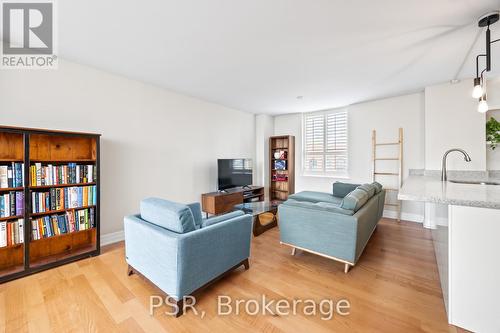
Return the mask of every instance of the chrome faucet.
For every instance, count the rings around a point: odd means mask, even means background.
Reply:
[[[471,159],[467,152],[466,153],[463,149],[455,148],[453,149],[447,150],[443,156],[442,165],[442,170],[441,181],[447,181],[447,172],[446,168],[447,162],[447,157],[450,152],[456,151],[461,152],[464,156],[464,160],[467,162],[471,162]]]

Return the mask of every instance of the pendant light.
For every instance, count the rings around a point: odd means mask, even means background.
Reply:
[[[486,95],[482,95],[479,100],[478,107],[477,111],[481,113],[486,113],[489,109],[486,99]]]
[[[488,107],[486,95],[486,79],[484,75],[485,72],[489,72],[491,69],[491,44],[500,41],[500,39],[498,39],[491,41],[491,36],[490,25],[495,23],[499,20],[500,16],[499,12],[496,11],[483,16],[479,19],[478,26],[481,28],[486,27],[486,50],[485,54],[480,54],[476,56],[476,76],[474,79],[474,87],[472,91],[472,98],[479,98],[478,112],[483,113],[487,112],[489,108]],[[486,68],[479,73],[479,58],[481,58],[485,56]]]
[[[475,98],[480,98],[482,97],[484,92],[482,87],[481,84],[481,79],[479,78],[474,78],[474,87],[472,93],[472,97]]]

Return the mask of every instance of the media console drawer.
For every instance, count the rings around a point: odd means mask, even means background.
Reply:
[[[202,195],[202,208],[205,212],[216,215],[226,213],[232,211],[235,205],[243,203],[243,192],[236,192],[234,193],[222,193],[215,195],[206,194]]]

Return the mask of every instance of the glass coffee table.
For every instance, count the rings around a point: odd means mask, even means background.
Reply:
[[[277,217],[276,217],[278,206],[282,201],[260,201],[258,202],[254,202],[239,204],[234,206],[234,210],[241,210],[248,214],[252,214],[254,218],[253,229],[253,233],[255,237],[270,229],[277,226]]]

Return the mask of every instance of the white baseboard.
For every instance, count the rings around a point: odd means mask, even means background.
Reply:
[[[424,215],[414,214],[402,212],[401,215],[401,219],[407,221],[414,222],[423,223],[424,219]],[[391,210],[384,210],[383,215],[383,217],[394,219],[395,219],[399,216],[398,215],[397,211]]]
[[[102,235],[101,236],[100,240],[101,246],[108,245],[114,243],[119,242],[124,240],[124,232],[123,230],[121,231],[115,232]]]

